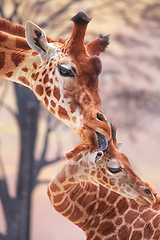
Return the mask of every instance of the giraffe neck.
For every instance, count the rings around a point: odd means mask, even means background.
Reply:
[[[134,200],[125,198],[122,196],[105,188],[100,185],[94,185],[93,183],[89,182],[74,183],[69,186],[68,183],[66,189],[61,192],[58,185],[56,189],[56,184],[53,179],[48,188],[48,195],[53,206],[55,210],[82,229],[85,232],[87,240],[110,240],[108,239],[120,240],[124,239],[128,240],[130,239],[134,240],[155,239],[160,240],[160,198],[157,198],[157,202],[151,206],[142,206],[137,204]]]
[[[3,66],[1,65],[0,73],[0,77],[13,82],[16,82],[29,88],[32,89],[32,80],[31,75],[35,73],[37,66],[40,65],[40,58],[36,55],[37,56],[32,55],[32,50],[23,52],[23,50],[16,51],[12,49],[8,49],[1,47],[0,48],[0,59],[1,63],[4,63]]]

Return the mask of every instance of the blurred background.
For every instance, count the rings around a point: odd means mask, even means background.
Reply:
[[[62,37],[67,40],[71,34],[73,23],[69,20],[80,10],[84,10],[93,19],[88,25],[85,44],[97,37],[99,33],[103,35],[110,34],[110,44],[101,57],[103,68],[100,78],[99,87],[104,112],[108,120],[117,126],[117,138],[123,145],[122,151],[127,155],[134,169],[143,180],[149,182],[160,195],[160,14],[160,1],[151,0],[83,0],[49,0],[44,1],[28,0],[0,0],[0,16],[13,22],[25,25],[27,20],[31,20],[41,27],[47,35],[55,39]],[[51,240],[84,240],[85,236],[82,231],[56,212],[51,206],[46,193],[47,185],[57,170],[65,161],[64,154],[80,142],[78,137],[74,135],[70,129],[62,124],[40,104],[30,90],[17,84],[0,79],[0,240],[40,240],[44,239]]]

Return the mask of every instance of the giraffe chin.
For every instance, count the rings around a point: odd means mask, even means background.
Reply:
[[[100,134],[102,133],[96,132],[98,140],[99,146],[99,148],[95,150],[98,151],[103,151],[103,150],[107,149],[108,145],[108,142],[104,136],[105,135]]]
[[[156,200],[153,194],[150,198],[146,198],[141,196],[138,196],[135,200],[138,204],[143,205],[149,205],[154,204]]]

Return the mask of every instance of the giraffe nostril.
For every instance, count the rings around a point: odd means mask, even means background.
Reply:
[[[106,120],[103,114],[101,113],[97,113],[97,116],[96,116],[98,120],[105,122],[106,122]]]
[[[148,195],[152,195],[152,193],[150,189],[149,188],[145,188],[144,190],[146,194],[147,193]]]

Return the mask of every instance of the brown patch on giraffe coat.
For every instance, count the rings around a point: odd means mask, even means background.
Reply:
[[[160,229],[157,229],[153,237],[153,240],[159,240],[160,238]]]
[[[137,203],[135,200],[131,199],[130,202],[131,204],[131,208],[135,210],[137,210],[138,209],[140,205],[138,204]]]
[[[51,192],[59,192],[60,190],[60,188],[53,182],[50,183],[50,188]]]
[[[74,100],[71,100],[69,103],[71,111],[71,113],[74,113],[77,108],[77,105]]]
[[[53,95],[59,102],[60,99],[60,89],[56,86],[54,86]]]
[[[41,96],[43,95],[43,87],[41,85],[37,85],[35,91],[36,89],[36,93]]]
[[[91,204],[87,207],[86,212],[88,215],[92,215],[95,210],[95,203]]]
[[[100,202],[97,209],[98,213],[101,213],[101,215],[104,211],[104,209],[108,209],[109,206],[104,202],[106,201],[100,201]]]
[[[57,77],[55,77],[55,81],[59,82]],[[54,70],[52,73],[53,75]]]
[[[6,76],[10,78],[11,76],[12,78],[13,72],[13,71],[6,73]]]
[[[158,217],[157,215],[153,221],[153,224],[155,228],[159,228],[158,227],[160,228],[160,214],[158,214]]]
[[[67,209],[70,204],[69,199],[68,201],[68,197],[66,197],[61,204],[57,205],[58,206],[55,205],[54,207],[56,211],[61,212],[62,212]]]
[[[7,40],[8,36],[7,34],[0,32],[0,42],[5,42]]]
[[[127,237],[128,231],[128,227],[125,225],[124,225],[119,229],[118,234],[119,240],[127,240],[128,238]]]
[[[46,87],[45,89],[47,96],[49,96],[50,98],[51,94],[51,87]]]
[[[98,171],[96,175],[97,175],[97,178],[101,178],[102,176],[102,175],[101,171]]]
[[[106,174],[106,170],[103,168],[101,168],[102,173],[105,174]],[[107,178],[107,182],[108,184],[108,180]]]
[[[101,238],[97,236],[92,240],[101,240]]]
[[[39,72],[35,73],[34,73],[30,76],[32,77],[34,81],[36,81],[39,75]]]
[[[34,61],[33,65],[34,69],[37,69],[37,65]]]
[[[139,212],[143,212],[146,208],[147,210],[147,206],[145,205],[141,205],[139,208]]]
[[[96,228],[99,226],[100,221],[100,217],[96,216],[95,216],[93,224],[92,223],[91,227]]]
[[[121,225],[123,221],[122,218],[123,217],[118,217],[115,223],[115,224],[119,226],[120,225]]]
[[[55,115],[55,110],[52,108],[49,109],[52,114]]]
[[[38,55],[38,53],[34,51],[33,51],[31,55],[34,56]],[[39,68],[42,67],[41,65]]]
[[[104,187],[101,185],[99,185],[100,191],[99,189],[100,195],[99,193],[99,198],[103,198],[101,199],[105,198],[108,192],[108,190]]]
[[[53,100],[51,100],[51,104],[53,108],[55,108],[56,104]]]
[[[0,52],[0,68],[1,70],[4,66],[5,62],[5,52]]]
[[[53,79],[51,78],[49,78],[49,81],[52,85],[53,83]]]
[[[136,219],[139,214],[139,213],[132,210],[129,210],[124,217],[126,223],[130,224]]]
[[[132,235],[131,240],[141,240],[142,238],[142,232],[139,230],[137,230],[133,232]]]
[[[48,107],[49,102],[47,97],[44,98],[45,106]]]
[[[64,190],[67,190],[73,186],[73,184],[67,184],[64,186]]]
[[[114,207],[112,205],[105,214],[104,214],[102,219],[107,219],[105,218],[110,219],[114,219],[112,218],[116,217],[116,212]],[[106,208],[105,207],[105,209],[106,209]]]
[[[51,197],[52,197],[50,192],[49,185],[47,187],[47,194],[51,202]]]
[[[52,72],[53,77],[55,73],[55,68]],[[55,78],[55,80],[56,80],[56,79]]]
[[[12,53],[11,55],[11,59],[15,65],[16,67],[25,59],[25,55],[24,54],[16,53]]]
[[[94,176],[96,172],[97,171],[91,171],[91,175]]]
[[[50,75],[46,74],[43,79],[43,83],[45,84],[45,83],[49,82],[49,76]]]
[[[154,213],[150,210],[147,211],[142,214],[141,213],[141,217],[145,222],[149,222],[155,215],[155,213]]]
[[[90,204],[90,203],[95,201],[96,197],[95,195],[89,195],[91,194],[87,195],[87,196],[86,198],[86,194],[83,194],[77,201],[81,206],[85,207]]]
[[[95,231],[91,230],[87,235],[87,239],[92,239],[93,235],[94,237]]]
[[[22,71],[27,72],[28,72],[28,68],[24,67],[26,68],[22,68]]]
[[[103,235],[104,236],[106,236],[115,231],[115,227],[114,224],[109,221],[104,221],[106,222],[101,223],[97,231],[99,233]]]
[[[126,199],[124,198],[122,198],[117,205],[117,208],[120,215],[124,214],[128,208],[129,207]]]
[[[64,198],[65,194],[66,193],[61,193],[53,197],[54,204],[56,204],[62,200]]]
[[[142,220],[138,219],[134,224],[134,226],[133,224],[134,228],[143,228],[145,224]]]
[[[42,71],[42,76],[46,73],[47,69],[44,69],[43,73]]]
[[[116,185],[115,184],[115,180],[113,179],[109,179],[109,184],[112,186]]]
[[[146,224],[146,226],[144,228],[144,237],[143,235],[144,239],[150,240],[154,232],[150,223]]]
[[[26,77],[25,76],[21,76],[17,79],[26,85],[29,86],[30,84]]]
[[[72,117],[72,121],[75,123],[77,123],[77,121],[76,117]]]
[[[64,217],[68,217],[72,212],[73,210],[73,206],[71,205],[68,210],[64,213],[62,214]]]
[[[21,38],[17,37],[16,38],[16,48],[20,48],[26,50],[30,50],[31,49],[28,44],[26,40],[26,39]]]
[[[67,111],[64,109],[66,108],[64,108],[59,105],[58,108],[58,114],[61,119],[62,119],[70,120],[70,116],[69,118]]]
[[[72,214],[70,215],[69,220],[71,220],[73,222],[77,221],[79,219],[83,216],[83,212],[76,206],[74,206],[74,210]]]
[[[110,192],[112,193],[108,196],[107,201],[112,204],[117,200],[118,196],[118,194],[114,192]]]

